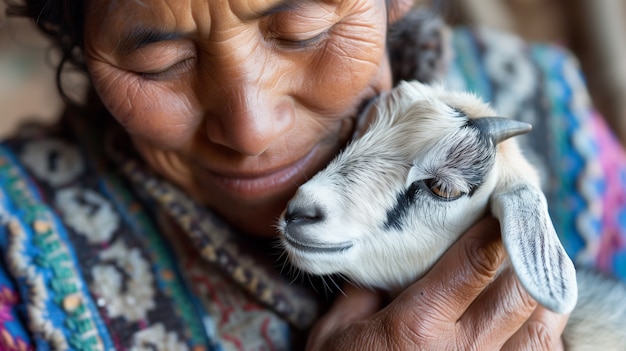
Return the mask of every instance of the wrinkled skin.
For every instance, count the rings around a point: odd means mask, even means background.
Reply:
[[[275,235],[274,225],[286,202],[300,184],[326,164],[347,141],[353,131],[355,118],[363,102],[391,86],[390,70],[385,55],[386,10],[384,0],[368,1],[358,0],[296,3],[276,9],[277,1],[206,1],[190,0],[146,1],[147,7],[136,1],[117,1],[115,6],[107,6],[105,0],[96,0],[87,10],[87,20],[86,45],[88,64],[95,88],[106,106],[129,133],[141,154],[153,167],[244,231],[252,234],[270,236]],[[142,39],[127,39],[137,29],[163,33],[166,39],[138,47]]]
[[[385,50],[386,27],[409,9],[412,1],[396,0],[388,14],[384,0],[322,0],[300,1],[262,0],[90,0],[86,8],[85,55],[93,85],[103,103],[130,136],[137,149],[149,165],[244,232],[267,237],[275,235],[274,223],[297,187],[326,164],[351,137],[359,111],[367,100],[391,88],[391,73]],[[498,226],[481,224],[474,227],[474,236],[466,235],[427,276],[383,308],[379,294],[347,287],[347,295],[339,298],[330,312],[316,325],[309,343],[309,349],[362,349],[367,347],[405,349],[498,349],[505,345],[513,349],[555,349],[567,318],[542,310],[524,291],[512,274],[504,274],[489,285],[504,253],[498,239]],[[491,235],[492,240],[476,240],[477,232]]]

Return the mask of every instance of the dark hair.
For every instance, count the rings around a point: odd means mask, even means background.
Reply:
[[[56,84],[61,95],[66,102],[72,102],[65,92],[62,85],[62,73],[68,63],[86,73],[86,69],[82,51],[84,34],[84,12],[85,0],[24,0],[20,1],[10,0],[5,0],[8,6],[6,12],[8,16],[25,17],[31,19],[44,34],[51,39],[52,43],[61,53],[61,60],[56,68]]]

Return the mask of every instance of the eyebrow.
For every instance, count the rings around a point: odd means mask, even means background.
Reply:
[[[267,9],[260,11],[259,16],[263,17],[286,11],[295,10],[299,8],[303,5],[309,3],[321,3],[330,1],[339,3],[342,0],[282,0],[276,4],[271,6]]]
[[[261,16],[268,16],[277,13],[290,10],[297,8],[298,4],[302,2],[301,0],[300,1],[296,0],[285,0],[273,6],[266,10],[261,12]]]
[[[185,37],[184,33],[160,31],[144,27],[135,27],[122,36],[116,48],[117,53],[127,54],[142,48],[151,44],[163,41],[175,40]],[[279,3],[261,12],[259,16],[264,17],[277,13],[295,9],[304,2],[308,2],[321,1],[319,0],[284,0]]]
[[[145,27],[135,27],[123,36],[120,40],[116,48],[119,53],[126,54],[135,51],[151,44],[159,42],[179,39],[184,37],[186,34],[175,32],[168,32],[150,29]]]

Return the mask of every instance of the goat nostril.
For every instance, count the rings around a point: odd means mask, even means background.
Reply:
[[[324,219],[324,214],[320,207],[315,206],[303,208],[299,207],[295,208],[291,207],[288,208],[285,214],[285,220],[287,224],[309,224],[313,223],[318,222]]]

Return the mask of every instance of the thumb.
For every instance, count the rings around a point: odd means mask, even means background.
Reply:
[[[338,296],[330,309],[315,325],[311,331],[308,338],[306,350],[312,351],[316,350],[320,350],[325,341],[333,334],[342,330],[352,324],[366,319],[375,313],[378,312],[383,302],[383,298],[379,293],[370,290],[358,288],[348,284],[343,290],[343,294]]]

